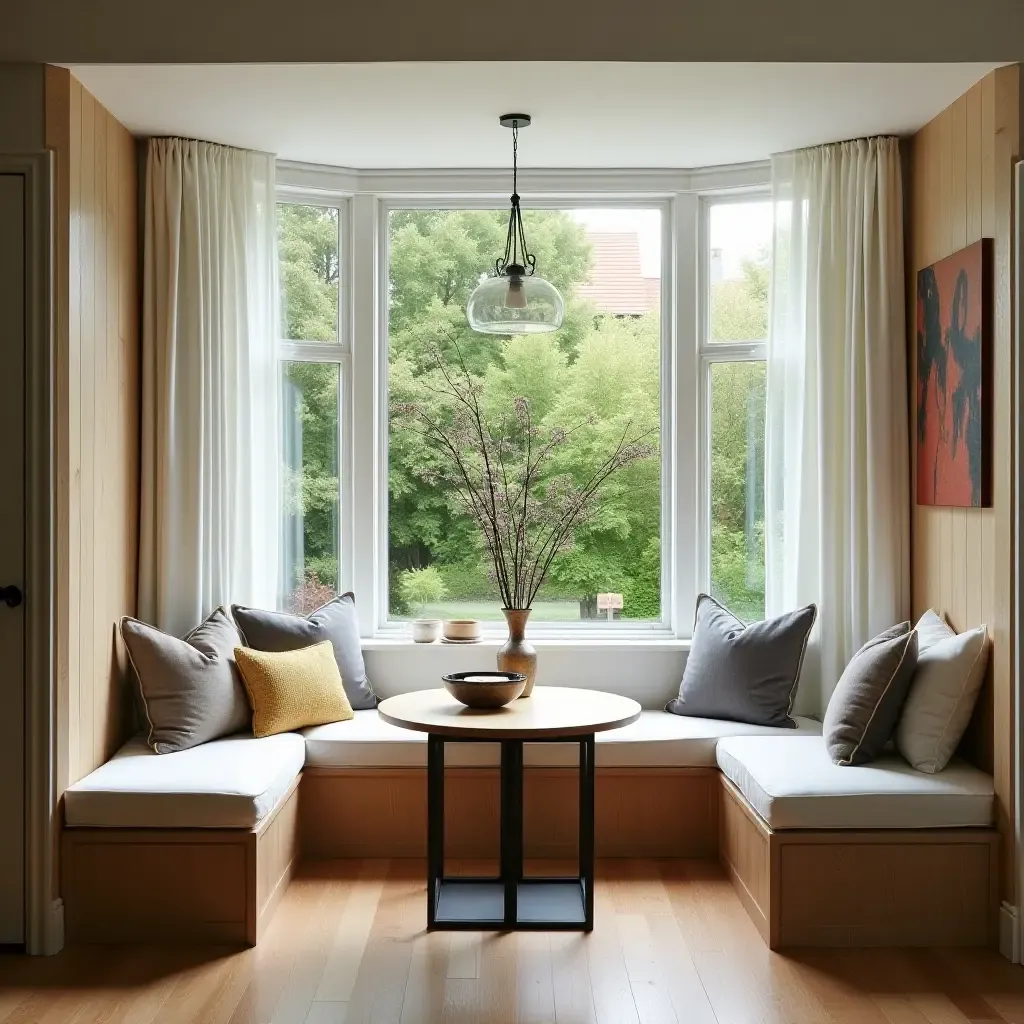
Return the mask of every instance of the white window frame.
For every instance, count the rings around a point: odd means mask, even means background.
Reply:
[[[763,358],[764,347],[720,343],[711,351],[706,343],[707,287],[705,246],[707,207],[714,203],[763,197],[770,179],[767,163],[691,171],[550,170],[521,173],[521,192],[529,209],[656,207],[662,209],[662,619],[655,623],[531,623],[531,637],[546,643],[688,646],[696,594],[709,587],[708,404],[709,362],[730,358]],[[341,589],[356,592],[360,633],[364,640],[389,645],[408,641],[408,624],[388,620],[388,534],[387,226],[390,210],[417,208],[505,209],[510,188],[507,171],[358,171],[298,164],[278,163],[278,201],[339,207],[341,239],[338,345],[281,343],[281,357],[340,362],[339,460],[341,469],[340,543]],[[495,622],[484,635],[502,636],[503,626]]]
[[[698,367],[700,419],[698,438],[700,456],[697,561],[697,571],[702,591],[711,593],[711,373],[714,365],[734,362],[767,361],[767,338],[756,341],[711,341],[710,221],[712,208],[718,206],[771,200],[770,188],[764,187],[736,192],[702,194],[699,201],[698,334]]]
[[[293,362],[331,363],[338,365],[338,434],[336,438],[340,485],[337,546],[339,561],[339,593],[347,589],[345,572],[352,553],[346,549],[346,543],[352,532],[350,524],[352,493],[351,449],[352,430],[346,422],[349,412],[350,398],[352,315],[351,290],[348,285],[351,263],[350,199],[345,193],[314,190],[278,184],[276,204],[320,207],[338,210],[339,249],[338,254],[338,317],[336,326],[337,338],[336,342],[294,340],[278,336],[277,353],[279,373],[283,381],[285,364]]]

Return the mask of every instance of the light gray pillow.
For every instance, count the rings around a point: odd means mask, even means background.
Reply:
[[[667,711],[681,715],[730,720],[766,726],[795,728],[791,712],[808,639],[816,617],[816,607],[811,605],[769,620],[745,624],[722,605],[706,594],[698,596],[693,637],[678,696],[665,707]]]
[[[234,659],[234,648],[242,645],[239,632],[223,608],[219,608],[182,640],[131,617],[122,618],[118,627],[137,679],[148,730],[147,742],[158,755],[182,750],[231,734],[251,729],[251,711]]]
[[[305,617],[283,612],[259,610],[232,604],[232,613],[247,646],[260,651],[281,652],[304,648],[325,641],[331,641],[345,691],[353,710],[374,709],[377,704],[377,698],[366,675],[359,635],[353,593],[345,593]]]
[[[942,771],[951,759],[967,728],[985,678],[989,654],[987,627],[982,625],[957,635],[934,610],[928,610],[917,623],[918,655],[916,669],[896,730],[896,745],[902,755],[916,769],[931,774]]]
[[[888,629],[864,645],[851,659],[830,699],[823,721],[823,734],[829,754],[836,765],[864,765],[879,756],[892,736],[916,670],[918,647],[918,634],[908,621]]]

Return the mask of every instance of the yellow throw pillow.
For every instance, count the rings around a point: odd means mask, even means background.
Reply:
[[[354,714],[344,689],[331,642],[325,641],[306,648],[283,652],[265,652],[243,647],[234,648],[234,656],[253,711],[253,731],[256,738],[289,731],[304,727],[352,719]]]

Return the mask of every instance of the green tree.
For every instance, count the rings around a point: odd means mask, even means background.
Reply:
[[[601,318],[580,345],[570,376],[548,418],[554,424],[585,423],[559,455],[560,471],[576,474],[614,446],[622,434],[649,432],[656,441],[660,418],[660,329],[656,313],[633,319]],[[624,592],[636,572],[642,552],[660,535],[661,484],[660,459],[656,456],[631,465],[606,483],[599,514],[577,531],[575,549],[559,556],[552,568],[552,582],[562,590],[573,591],[588,616],[596,615],[596,593],[605,591]]]
[[[283,338],[304,341],[337,341],[339,278],[339,230],[337,209],[280,203],[277,208],[278,242],[282,300],[281,305]]]

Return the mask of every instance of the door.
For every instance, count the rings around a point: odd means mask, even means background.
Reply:
[[[0,663],[0,946],[25,942],[25,637],[24,605],[20,601],[25,571],[25,448],[26,228],[26,203],[25,176],[0,172],[0,589]]]

